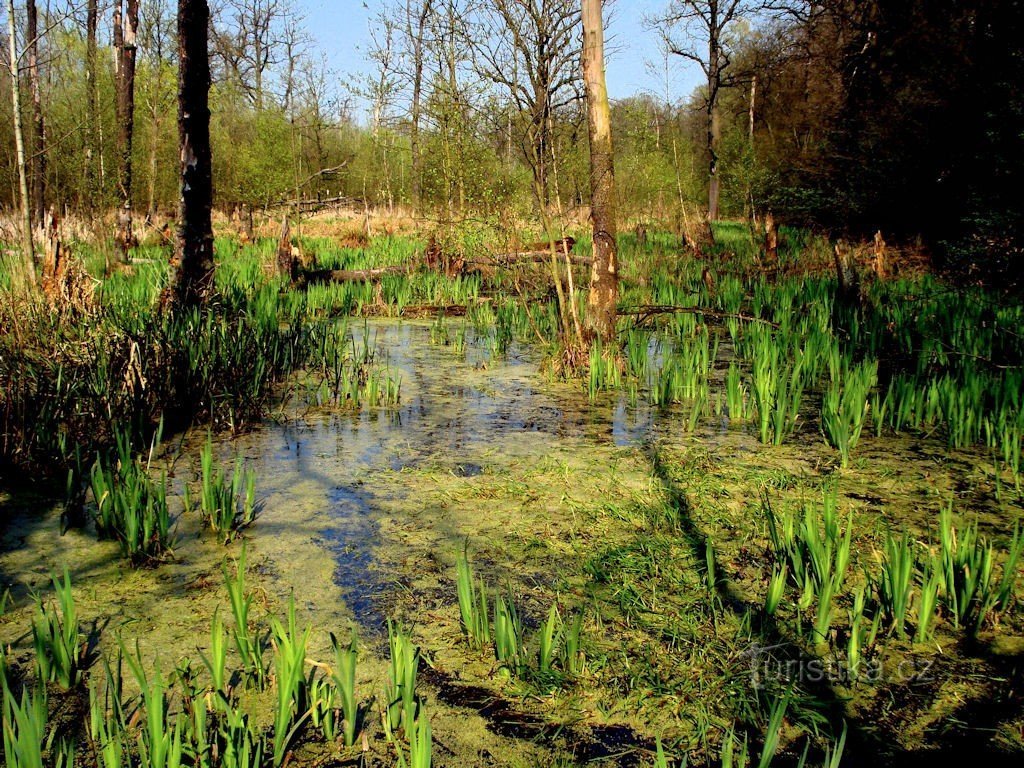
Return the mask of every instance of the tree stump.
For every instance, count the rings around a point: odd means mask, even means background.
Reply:
[[[285,277],[293,283],[298,277],[299,267],[299,260],[290,238],[290,224],[287,215],[282,219],[282,226],[279,238],[277,252],[277,268],[279,276]]]
[[[887,278],[886,245],[880,230],[877,230],[874,236],[873,249],[873,269],[877,277],[881,279]]]
[[[764,221],[764,262],[774,265],[778,265],[778,235],[777,226],[772,213],[768,211],[765,216]]]

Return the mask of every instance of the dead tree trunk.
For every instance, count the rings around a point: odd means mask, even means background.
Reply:
[[[178,256],[179,264],[174,284],[174,299],[177,306],[187,306],[204,302],[211,290],[214,270],[212,225],[212,161],[210,143],[210,115],[209,108],[210,70],[208,46],[209,7],[207,0],[179,0],[178,11],[179,62],[178,109],[179,138],[181,151],[181,194],[179,208]]]
[[[289,219],[286,214],[283,218],[277,249],[277,270],[279,275],[293,282],[297,279],[299,266],[298,260],[293,252]]]
[[[712,223],[719,218],[720,180],[718,169],[718,156],[721,139],[721,124],[719,104],[719,98],[722,81],[723,57],[721,34],[723,27],[717,3],[709,3],[707,8],[708,16],[707,26],[708,38],[707,83],[706,122],[709,183],[708,190],[708,240],[713,241]]]
[[[132,151],[134,128],[135,78],[137,50],[138,0],[124,0],[115,7],[114,22],[114,40],[115,44],[118,133],[118,188],[120,205],[115,239],[121,262],[129,261],[129,249],[134,247],[132,204]]]
[[[59,276],[61,269],[62,255],[62,245],[59,235],[59,226],[55,215],[51,212],[47,217],[43,227],[45,235],[45,245],[42,263],[42,287],[44,295],[52,301],[56,298],[59,292]]]
[[[887,277],[888,272],[886,254],[886,243],[880,230],[875,233],[873,245],[873,256],[874,254],[873,267],[874,271],[877,277],[883,279]]]
[[[242,237],[245,242],[255,242],[255,232],[253,206],[250,204],[245,204],[242,209],[241,216],[241,231]]]
[[[29,83],[31,94],[33,131],[32,136],[31,161],[31,204],[34,220],[41,224],[46,218],[46,176],[47,168],[45,122],[42,105],[39,64],[39,34],[37,6],[35,0],[26,0],[27,26],[26,43],[27,47]]]
[[[582,13],[584,40],[583,57],[583,72],[587,98],[591,177],[591,214],[593,229],[593,256],[587,318],[588,333],[605,340],[614,339],[616,330],[618,282],[617,269],[616,217],[612,136],[610,111],[604,71],[604,45],[601,0],[582,0]]]
[[[853,303],[859,300],[859,279],[852,251],[846,244],[841,241],[834,245],[834,260],[836,272],[839,296],[846,303]]]
[[[835,330],[847,335],[860,322],[861,304],[860,287],[859,278],[852,250],[844,242],[840,241],[834,245],[834,259],[837,281],[837,290],[835,300],[833,304],[833,326]]]

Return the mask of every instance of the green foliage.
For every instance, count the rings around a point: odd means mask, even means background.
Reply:
[[[774,615],[784,595],[788,574],[788,565],[784,564],[780,565],[776,564],[771,576],[765,598],[765,613],[769,615]]]
[[[909,537],[905,534],[898,538],[891,535],[887,536],[879,577],[875,584],[876,594],[880,608],[891,629],[900,637],[904,637],[906,624],[911,605],[916,557]]]
[[[827,439],[840,453],[842,467],[847,467],[852,453],[858,442],[868,415],[868,396],[877,382],[878,362],[873,360],[850,367],[845,360],[836,369],[830,386],[825,390],[822,408],[822,426]]]
[[[417,717],[406,728],[409,751],[409,756],[407,761],[403,749],[396,741],[396,749],[400,768],[430,768],[432,761],[432,731],[425,709],[421,709]]]
[[[332,633],[331,639],[336,661],[336,666],[332,673],[332,678],[340,697],[344,723],[344,741],[347,746],[351,746],[355,743],[360,715],[356,695],[355,682],[356,666],[358,654],[356,639],[353,637],[348,647],[342,647]]]
[[[47,699],[44,690],[34,692],[27,688],[23,690],[19,701],[8,687],[5,680],[3,687],[3,742],[7,768],[43,768],[46,745],[45,735],[47,728]]]
[[[204,664],[210,673],[213,693],[223,695],[227,693],[228,678],[227,673],[227,646],[226,635],[222,619],[218,608],[214,612],[211,626],[209,656],[200,652]]]
[[[134,655],[125,651],[124,656],[132,672],[140,691],[141,708],[145,715],[141,719],[141,731],[138,738],[138,747],[142,768],[179,768],[182,764],[183,750],[181,720],[169,714],[169,683],[158,673],[152,677],[147,673],[145,664],[137,647]]]
[[[766,500],[764,506],[772,548],[777,562],[784,567],[775,573],[788,573],[791,581],[800,593],[799,606],[806,609],[816,596],[820,596],[819,611],[830,604],[832,599],[842,588],[850,558],[852,527],[848,520],[844,531],[839,521],[837,503],[837,491],[834,486],[823,490],[819,521],[819,511],[813,504],[804,504],[801,516],[790,508],[777,517]],[[823,621],[830,612],[818,617]],[[776,584],[774,589],[782,589]]]
[[[310,703],[309,692],[311,681],[305,674],[306,652],[311,626],[300,632],[297,625],[294,596],[289,599],[287,626],[274,616],[271,621],[272,643],[274,650],[273,664],[275,673],[276,705],[274,712],[272,751],[273,763],[276,768],[284,762],[289,747],[310,714]]]
[[[419,711],[419,699],[416,691],[417,675],[420,657],[419,647],[415,646],[409,634],[400,629],[395,623],[389,620],[388,625],[390,656],[390,670],[385,691],[386,707],[385,721],[393,732],[403,725],[410,737]]]
[[[124,555],[137,565],[159,558],[169,552],[172,546],[171,521],[166,495],[166,480],[163,474],[157,483],[150,478],[148,467],[132,453],[128,431],[115,432],[117,451],[115,458],[98,455],[91,472],[91,488],[95,505],[95,520],[98,534],[117,539]]]
[[[41,681],[58,683],[63,689],[70,689],[80,681],[83,652],[78,619],[71,586],[69,569],[65,567],[63,581],[52,575],[52,581],[56,598],[56,604],[44,602],[40,596],[36,597],[36,615],[32,624],[33,643]]]
[[[1007,610],[1012,599],[1021,553],[1024,548],[1019,522],[1002,565],[1002,577],[997,581],[995,573],[996,550],[985,538],[979,535],[977,520],[957,531],[952,522],[952,505],[948,504],[940,513],[940,564],[935,567],[941,574],[944,602],[957,626],[966,625],[976,635],[991,613]]]
[[[232,574],[226,561],[221,567],[229,597],[234,623],[232,630],[232,638],[248,678],[260,689],[266,684],[266,666],[263,656],[264,647],[261,639],[251,626],[250,612],[254,599],[253,595],[246,589],[246,550],[243,546]]]
[[[107,701],[101,698],[95,684],[90,684],[89,693],[90,708],[89,723],[89,734],[98,754],[98,761],[101,768],[122,768],[128,745],[123,711],[121,707],[119,687],[108,685],[105,692],[106,699],[114,697],[113,713]],[[114,679],[107,665],[108,681],[113,683]]]
[[[798,347],[791,356],[769,331],[755,330],[753,326],[747,331],[753,357],[751,388],[761,442],[779,445],[792,433],[796,426],[806,380],[804,353]]]
[[[464,551],[457,560],[457,592],[463,629],[474,648],[481,649],[490,641],[489,605],[486,586],[482,580],[475,581],[467,555]]]
[[[233,539],[240,531],[253,523],[256,517],[255,488],[255,472],[245,467],[240,457],[236,461],[230,481],[222,468],[214,466],[212,435],[208,432],[206,442],[200,453],[201,472],[200,477],[200,513],[205,524],[227,542]],[[192,506],[187,486],[185,506],[189,510]]]
[[[507,599],[499,594],[495,594],[494,618],[495,650],[497,659],[514,675],[520,676],[525,669],[525,664],[523,642],[523,629],[521,620],[514,602],[511,598]]]

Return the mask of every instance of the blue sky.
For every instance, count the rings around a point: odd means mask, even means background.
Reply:
[[[607,73],[610,96],[615,100],[645,90],[662,98],[666,96],[664,61],[655,34],[643,26],[643,15],[661,10],[668,0],[616,0],[609,27],[609,52]],[[369,44],[369,23],[380,7],[380,0],[295,0],[306,16],[306,26],[327,58],[329,67],[340,75],[370,71],[365,55]],[[693,67],[683,68],[675,61],[670,72],[670,98],[675,101],[688,96],[697,83],[699,73]]]

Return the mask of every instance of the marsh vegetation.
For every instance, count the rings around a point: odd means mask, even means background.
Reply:
[[[496,763],[515,764],[592,759],[631,764],[673,759],[834,764],[872,752],[896,762],[962,744],[1008,755],[1020,747],[1013,683],[1022,630],[1018,578],[1024,541],[1020,528],[1020,308],[982,289],[954,292],[923,272],[865,285],[865,302],[838,331],[830,271],[759,272],[745,228],[721,226],[717,238],[732,254],[708,284],[705,261],[678,258],[665,239],[622,237],[624,314],[616,344],[590,356],[579,378],[563,374],[555,300],[524,294],[522,267],[453,278],[422,269],[380,280],[292,289],[260,268],[273,250],[219,239],[218,281],[239,310],[230,321],[216,304],[189,316],[186,334],[151,310],[168,273],[152,265],[102,281],[97,305],[58,335],[44,306],[21,314],[5,372],[9,464],[46,470],[52,483],[9,490],[4,570],[12,586],[4,614],[7,754],[118,765],[279,765],[288,760],[368,760],[420,765],[465,761],[471,744],[486,743]],[[300,241],[321,265],[357,270],[404,263],[423,246],[406,234],[347,249],[324,237]],[[792,233],[783,266],[826,246]],[[147,383],[129,400],[124,369]],[[168,386],[167,357],[188,360]],[[171,439],[171,418],[196,424]]]
[[[0,124],[14,152],[1,161],[0,224],[0,719],[6,768],[214,768],[502,766],[912,766],[947,761],[1017,764],[1024,753],[1024,466],[1024,304],[1019,293],[1020,211],[1003,196],[1020,172],[1019,16],[995,4],[897,13],[886,4],[674,0],[642,24],[661,54],[695,63],[704,77],[689,101],[609,97],[606,5],[596,0],[414,0],[380,4],[367,60],[375,71],[348,91],[371,115],[365,124],[340,107],[289,0],[178,0],[176,28],[165,0],[38,4],[7,2],[4,86],[13,96]],[[177,81],[178,141],[166,130]]]

